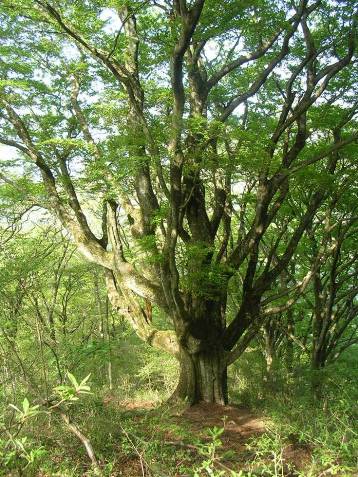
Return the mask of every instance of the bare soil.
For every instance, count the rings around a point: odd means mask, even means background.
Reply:
[[[204,427],[224,427],[225,431],[223,434],[235,438],[239,436],[246,437],[263,432],[265,429],[265,423],[263,419],[255,415],[246,408],[236,406],[232,405],[228,406],[222,406],[214,404],[200,403],[185,410],[181,417],[189,422],[193,430],[200,430]]]
[[[254,438],[259,436],[265,432],[267,423],[264,418],[243,407],[233,405],[225,406],[203,403],[185,409],[179,414],[164,417],[168,424],[168,429],[156,437],[163,440],[167,447],[172,449],[172,456],[179,465],[183,449],[192,456],[193,462],[202,460],[197,447],[196,441],[204,442],[210,442],[209,429],[216,427],[225,429],[220,436],[222,445],[218,451],[222,457],[218,460],[218,470],[225,472],[225,476],[231,475],[230,470],[238,471],[247,467],[248,461],[252,461],[254,453],[247,448],[247,444]],[[284,473],[284,477],[292,477],[296,475],[295,470],[302,470],[311,458],[310,449],[289,441],[283,451],[283,459],[286,469]],[[132,456],[124,459],[119,464],[120,469],[118,475],[124,477],[142,477],[146,476],[159,477],[167,477],[161,474],[154,475],[147,472],[145,466],[141,460],[140,456]],[[158,412],[153,403],[146,401],[128,402],[115,403],[126,412],[137,414],[135,420],[141,421],[142,417],[141,411]],[[176,424],[180,428],[186,430],[190,438],[184,437],[171,428],[170,423]],[[177,473],[175,477],[193,477],[188,474]],[[226,456],[227,451],[232,451]]]

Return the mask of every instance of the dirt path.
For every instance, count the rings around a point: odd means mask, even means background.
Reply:
[[[244,407],[234,406],[220,406],[206,403],[202,403],[186,410],[180,418],[186,420],[194,435],[198,436],[205,434],[205,429],[215,427],[224,428],[224,433],[219,437],[223,444],[223,451],[229,450],[235,452],[235,458],[226,462],[229,467],[236,470],[251,456],[246,445],[250,439],[257,437],[264,433],[266,429],[265,420]],[[283,475],[287,476],[296,475],[295,473],[287,470],[288,468],[300,470],[307,464],[312,456],[309,448],[298,444],[287,443],[282,452],[282,458],[287,468]]]
[[[229,451],[226,457],[218,459],[217,469],[222,471],[227,470],[227,475],[231,475],[230,470],[237,470],[243,467],[248,457],[248,451],[246,445],[249,439],[262,434],[265,430],[265,425],[264,420],[251,412],[246,408],[235,406],[221,406],[213,404],[201,403],[185,410],[182,415],[176,418],[176,422],[183,427],[186,427],[192,436],[192,440],[199,439],[203,443],[207,442],[209,445],[212,439],[209,434],[209,430],[214,428],[225,429],[219,437],[222,444],[216,451],[217,456],[222,456]],[[194,446],[193,454],[200,455]],[[181,477],[179,473],[176,477]]]
[[[227,471],[224,475],[231,475],[230,469],[237,471],[247,468],[247,464],[254,458],[255,450],[248,449],[247,444],[264,433],[267,425],[264,418],[253,413],[248,408],[233,405],[224,406],[202,403],[191,407],[176,415],[163,413],[159,427],[154,434],[164,445],[165,449],[171,449],[171,460],[178,462],[178,467],[182,459],[182,452],[186,451],[188,462],[198,466],[205,457],[201,456],[199,451],[198,442],[210,445],[212,438],[209,434],[209,430],[215,428],[225,429],[219,437],[222,444],[216,451],[218,464],[218,470]],[[285,477],[294,477],[297,473],[287,470],[302,468],[302,464],[310,458],[310,452],[302,447],[288,443],[282,451],[283,462],[286,469],[284,473]],[[153,416],[157,415],[161,408],[156,408],[150,401],[122,403],[119,406],[129,415],[136,415],[135,420],[141,427],[143,420],[143,412]],[[127,477],[140,477],[144,475],[150,475],[156,477],[168,477],[161,474],[143,472],[138,456],[133,456],[122,461],[120,476]],[[171,471],[170,476],[181,477],[190,477],[190,475],[181,473],[173,474]]]
[[[238,446],[241,449],[244,443],[251,437],[261,434],[265,429],[265,424],[263,419],[255,415],[245,408],[234,406],[221,406],[213,404],[202,403],[189,408],[182,414],[181,419],[186,421],[194,433],[198,435],[205,433],[204,429],[216,427],[225,429],[220,438],[222,440],[224,447],[228,447],[236,451]]]

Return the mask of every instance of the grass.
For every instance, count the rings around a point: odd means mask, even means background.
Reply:
[[[177,369],[174,362],[166,362],[164,370],[162,354],[138,348],[131,349],[136,359],[118,362],[115,379],[115,388],[111,390],[96,381],[91,382],[93,395],[85,397],[71,407],[71,416],[91,442],[101,465],[103,477],[185,477],[260,477],[284,476],[297,477],[358,476],[358,415],[356,405],[358,395],[356,375],[357,367],[354,356],[326,369],[321,375],[321,399],[314,399],[309,385],[310,377],[305,366],[290,374],[278,363],[270,379],[264,379],[260,355],[255,351],[246,354],[230,369],[230,400],[264,418],[266,428],[265,432],[236,439],[229,429],[231,417],[225,418],[225,412],[215,420],[207,409],[195,419],[173,415],[173,409],[159,404],[169,396],[175,383]],[[93,475],[85,450],[76,437],[68,433],[56,416],[41,414],[25,423],[14,440],[19,439],[20,443],[9,442],[9,435],[0,438],[0,476],[80,477]],[[8,407],[4,406],[2,411],[5,421],[10,416]],[[89,371],[84,364],[82,371],[84,375]]]

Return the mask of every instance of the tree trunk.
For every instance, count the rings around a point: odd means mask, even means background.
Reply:
[[[286,345],[286,362],[285,360],[286,368],[288,373],[292,373],[293,369],[294,357],[294,348],[292,339],[288,339]],[[288,335],[290,336],[294,336],[295,334],[294,324],[293,311],[292,309],[289,309],[287,313],[287,319],[288,317],[287,326]]]
[[[323,376],[320,371],[324,368],[325,363],[324,362],[324,355],[320,349],[314,349],[311,362],[311,385],[312,393],[314,400],[321,400],[323,396],[323,392],[322,388],[323,384],[322,380]]]
[[[227,379],[227,366],[224,351],[219,349],[212,349],[198,352],[194,354],[190,354],[186,351],[182,349],[180,355],[180,373],[178,385],[172,397],[186,402],[191,405],[201,402],[216,403],[222,405],[228,404]]]
[[[268,380],[270,375],[271,375],[273,363],[274,361],[275,352],[274,341],[274,332],[271,331],[268,326],[264,327],[264,331],[265,349],[264,353],[265,357],[266,365],[266,370],[265,379]]]

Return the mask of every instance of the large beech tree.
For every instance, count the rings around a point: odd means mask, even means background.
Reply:
[[[272,291],[293,260],[298,245],[339,178],[352,162],[358,136],[355,118],[354,86],[356,78],[354,1],[317,1],[153,0],[2,0],[0,8],[1,20],[0,142],[17,150],[16,168],[11,177],[10,162],[3,162],[2,179],[13,185],[20,200],[38,203],[56,215],[86,258],[105,268],[109,298],[119,313],[125,315],[142,340],[177,356],[180,364],[180,377],[175,396],[190,401],[227,402],[227,366],[239,357],[267,319],[287,308],[317,271],[315,264],[292,289],[292,298],[283,304]],[[306,195],[299,214],[293,215],[290,202],[298,189]],[[155,321],[159,314],[167,320],[167,329],[157,329]]]

